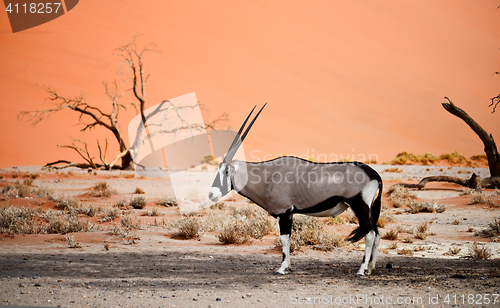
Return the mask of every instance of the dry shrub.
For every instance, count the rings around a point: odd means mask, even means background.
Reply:
[[[495,206],[499,206],[492,200],[492,198],[488,196],[485,196],[483,193],[475,191],[472,195],[471,203],[474,204],[478,204],[482,203],[491,205]]]
[[[428,233],[426,232],[428,231],[430,227],[430,223],[426,222],[423,223],[418,225],[416,229],[416,232],[424,233]]]
[[[389,240],[396,240],[398,238],[399,232],[399,231],[395,229],[391,229],[383,235],[383,238]]]
[[[389,197],[388,199],[389,201],[393,201],[401,198],[406,199],[410,198],[413,199],[417,198],[415,194],[408,188],[400,185],[393,185],[388,189],[387,193]]]
[[[210,209],[217,210],[223,210],[227,209],[227,207],[224,202],[220,201],[215,203],[211,205],[210,204]]]
[[[426,212],[430,213],[434,212],[434,205],[427,202],[417,202],[413,200],[409,200],[407,203],[408,208],[407,211],[413,214],[419,213],[422,212]]]
[[[223,228],[218,229],[222,232],[217,237],[222,244],[241,244],[249,241],[252,239],[260,239],[271,232],[273,229],[273,222],[269,219],[269,215],[264,211],[258,208],[248,206],[240,209],[230,207],[232,218],[226,220]],[[208,220],[204,221],[208,223]]]
[[[41,188],[34,189],[32,193],[38,196],[39,197],[44,197],[48,199],[48,200],[55,201],[56,199],[54,196],[54,191],[51,189],[44,187],[39,187]]]
[[[388,247],[388,249],[396,250],[398,247],[398,243],[396,242],[391,242],[391,243]]]
[[[421,245],[415,247],[414,246],[413,251],[418,251],[416,252],[420,251],[423,251],[427,249],[423,246]]]
[[[167,197],[157,202],[157,205],[159,205],[167,207],[172,207],[177,206],[179,205],[178,201],[174,198],[169,198]]]
[[[409,244],[413,243],[413,239],[409,236],[406,236],[402,241],[405,243],[411,243]]]
[[[233,221],[233,224],[229,226],[222,231],[221,231],[219,235],[217,235],[217,239],[223,244],[240,244],[248,242],[251,239],[250,234],[235,221]]]
[[[454,246],[450,246],[452,247],[449,247],[448,251],[443,254],[449,256],[457,255],[461,250],[461,248]]]
[[[389,168],[387,169],[386,169],[382,172],[385,173],[401,173],[404,171],[398,168]]]
[[[14,185],[10,184],[3,188],[0,192],[2,194],[6,194],[7,199],[8,198],[16,198],[20,197],[22,198],[27,197],[33,193],[33,191],[31,187],[31,179],[26,179],[22,182],[16,181]]]
[[[436,213],[441,213],[445,212],[446,208],[444,204],[436,204],[434,205]]]
[[[120,176],[124,177],[125,178],[135,178],[135,174],[133,173],[124,173],[120,172]]]
[[[377,224],[377,226],[380,228],[385,228],[385,226],[387,222],[385,218],[386,217],[382,217],[382,216],[378,219]]]
[[[397,250],[397,254],[400,255],[413,255],[413,251],[411,249],[405,248],[401,248],[403,249]]]
[[[74,213],[62,215],[59,213],[48,211],[44,217],[48,222],[45,228],[44,233],[53,234],[63,234],[79,232],[85,232],[94,230],[93,226],[87,221],[82,220]]]
[[[266,217],[262,216],[258,216],[250,219],[245,223],[245,229],[250,236],[251,237],[255,239],[260,239],[262,238],[273,230],[273,223]]]
[[[129,204],[132,208],[137,209],[144,209],[147,203],[145,198],[142,196],[137,196],[139,197],[134,197],[130,202]]]
[[[416,239],[425,240],[427,238],[428,234],[424,232],[420,232],[418,231],[414,233],[414,238]]]
[[[69,211],[75,211],[80,205],[78,201],[73,197],[69,196],[64,196],[58,199],[55,207],[61,209]]]
[[[465,187],[461,189],[460,188],[459,194],[460,196],[467,195],[473,195],[477,193],[478,193],[478,191],[474,189],[466,187]]]
[[[99,182],[92,187],[92,193],[94,196],[101,197],[110,197],[114,192],[107,183],[108,182],[101,181],[103,182]]]
[[[130,208],[129,203],[124,199],[122,199],[118,201],[114,204],[115,207],[120,208],[124,208],[128,209]]]
[[[136,220],[134,223],[132,220],[128,215],[126,215],[122,217],[121,221],[121,225],[127,230],[131,230],[135,229],[139,230],[142,229],[140,224],[140,220]]]
[[[446,160],[451,164],[458,164],[466,162],[469,162],[469,160],[462,154],[456,151],[455,151],[451,153],[444,153],[439,156],[439,160]]]
[[[193,216],[189,217],[186,217],[179,220],[175,223],[178,229],[176,236],[183,239],[195,239],[199,238],[203,235],[204,231],[203,232],[202,224],[198,218]]]
[[[138,187],[137,186],[134,192],[134,194],[145,194],[145,192],[142,188]]]
[[[469,249],[464,253],[464,257],[468,258],[479,259],[486,259],[490,258],[493,254],[489,248],[475,241],[474,242],[469,244],[467,248]]]
[[[346,219],[344,219],[340,214],[339,216],[333,217],[329,217],[328,222],[326,222],[330,225],[342,225],[346,224]]]
[[[436,162],[439,159],[431,153],[425,153],[421,155],[409,153],[405,151],[396,155],[396,156],[391,162],[392,165],[403,165],[415,163],[421,163],[425,165]]]
[[[453,220],[451,224],[456,225],[460,225],[461,224],[460,220],[456,219],[454,220]]]
[[[160,216],[163,214],[159,213],[157,208],[153,208],[151,211],[147,211],[143,212],[142,216],[152,216],[150,217]]]
[[[90,217],[94,217],[96,215],[96,211],[92,205],[88,205],[90,206],[84,207],[83,206],[78,208],[77,211],[78,214],[83,214]]]
[[[98,221],[103,222],[111,221],[119,217],[120,217],[120,211],[118,208],[112,207],[106,207],[104,210],[104,214],[103,218]]]
[[[68,248],[80,248],[84,246],[79,242],[75,241],[74,236],[72,235],[67,234],[65,237],[67,244]]]
[[[35,225],[35,219],[41,215],[40,211],[33,210],[28,208],[11,206],[7,208],[7,202],[0,207],[0,233],[17,234],[34,234],[43,233],[43,229]]]
[[[207,216],[203,222],[204,230],[208,232],[221,231],[222,231],[228,227],[232,222],[233,217],[230,216],[225,213],[221,212],[212,213],[214,212],[207,214]]]
[[[357,217],[353,214],[352,214],[348,216],[347,221],[352,224],[357,224],[358,222]]]
[[[317,249],[325,251],[330,251],[334,249],[335,248],[341,247],[345,244],[343,238],[339,235],[328,231],[328,230],[324,230],[327,232],[322,233],[320,240],[320,244],[315,247]]]
[[[290,243],[290,252],[301,250],[300,249],[305,246],[314,246],[314,248],[327,251],[345,244],[341,237],[325,228],[325,223],[319,218],[302,215],[294,215],[294,218],[292,226],[292,231]],[[275,246],[279,248],[281,247],[281,241],[277,233],[275,241]]]
[[[475,232],[476,237],[477,236],[492,237],[499,237],[500,235],[500,217],[499,217],[490,222],[489,222],[487,227],[481,230]]]

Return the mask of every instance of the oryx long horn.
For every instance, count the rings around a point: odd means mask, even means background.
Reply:
[[[240,128],[233,141],[228,150],[228,154],[231,150],[231,149],[235,147],[239,140],[242,132],[247,122],[251,116],[257,105],[255,105]],[[227,154],[226,157],[224,159],[225,163],[226,161]]]
[[[224,159],[224,162],[229,163],[233,158],[237,151],[240,146],[251,128],[259,115],[267,104],[267,102],[260,110],[250,123],[243,134],[242,136],[241,133],[246,123],[250,117],[254,110],[256,106],[254,107],[245,121],[241,127],[232,144],[229,149],[227,154]]]

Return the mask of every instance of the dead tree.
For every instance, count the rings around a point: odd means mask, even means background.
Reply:
[[[63,110],[70,110],[79,114],[79,120],[84,126],[80,131],[86,131],[98,127],[110,130],[118,144],[119,153],[109,164],[106,159],[108,140],[105,141],[105,146],[104,150],[97,139],[100,163],[96,163],[91,155],[85,142],[74,139],[71,145],[57,145],[60,147],[69,148],[76,151],[87,163],[77,163],[64,160],[60,160],[46,164],[46,166],[64,165],[56,168],[63,168],[73,166],[83,168],[120,169],[129,170],[134,169],[132,148],[127,145],[123,137],[119,120],[120,111],[132,106],[140,114],[144,127],[148,131],[147,117],[144,113],[146,103],[145,86],[150,75],[145,73],[143,59],[144,54],[148,52],[157,52],[155,44],[148,44],[141,48],[136,47],[135,36],[133,42],[118,48],[115,55],[122,60],[117,68],[127,75],[131,75],[125,82],[132,80],[131,87],[120,92],[116,80],[111,87],[104,83],[105,92],[111,103],[111,111],[107,112],[93,104],[89,104],[83,96],[69,98],[61,95],[54,89],[44,86],[48,94],[47,100],[53,102],[55,107],[50,109],[31,111],[23,111],[18,116],[19,121],[25,118],[34,125]],[[228,116],[224,114],[218,118],[205,125],[188,123],[167,131],[162,131],[158,133],[173,133],[179,130],[188,129],[198,130],[212,128],[219,122],[224,122]],[[132,92],[136,101],[125,105],[119,102],[126,92]],[[164,104],[175,111],[181,108],[192,108],[195,106],[187,106],[177,107],[170,104]],[[121,166],[116,165],[121,159]],[[83,143],[83,148],[77,145]],[[181,118],[181,123],[186,123]]]
[[[489,134],[475,121],[464,111],[458,107],[454,105],[452,101],[447,97],[445,97],[449,103],[442,103],[443,107],[450,113],[456,116],[464,121],[478,136],[484,144],[484,151],[487,156],[490,173],[490,177],[500,177],[500,156],[497,149],[493,136]]]
[[[448,103],[442,103],[445,110],[463,120],[477,134],[484,144],[484,150],[487,156],[490,173],[490,177],[482,179],[474,173],[470,179],[463,179],[458,177],[444,176],[433,176],[424,178],[417,184],[398,183],[394,185],[405,186],[403,187],[422,189],[429,182],[448,182],[457,184],[474,189],[478,189],[490,187],[500,187],[500,157],[493,136],[489,134],[463,110],[455,105],[453,103],[448,97],[444,97],[448,100]]]

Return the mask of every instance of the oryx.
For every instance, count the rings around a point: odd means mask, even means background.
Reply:
[[[382,182],[380,175],[370,167],[362,163],[355,162],[343,163],[317,163],[295,157],[287,156],[260,162],[249,162],[233,160],[234,155],[245,138],[253,124],[265,106],[265,104],[242,134],[244,128],[255,108],[250,113],[240,129],[218,169],[218,173],[209,191],[209,197],[212,201],[216,201],[227,194],[233,189],[238,193],[256,203],[274,217],[278,219],[280,231],[280,237],[283,249],[283,258],[281,266],[275,274],[286,274],[290,269],[290,240],[293,214],[297,213],[321,217],[334,217],[340,214],[350,207],[355,214],[359,223],[358,227],[349,235],[348,240],[355,242],[365,237],[365,254],[357,276],[369,275],[375,266],[380,238],[380,234],[376,225],[378,220],[381,208]]]

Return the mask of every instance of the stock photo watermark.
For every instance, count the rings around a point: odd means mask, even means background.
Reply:
[[[495,306],[500,304],[500,294],[464,293],[429,294],[425,296],[385,296],[382,294],[375,294],[358,293],[354,294],[337,295],[329,294],[325,294],[314,296],[306,296],[295,294],[291,294],[289,298],[289,303],[293,305],[302,306],[330,306],[353,305],[365,305],[385,307],[393,305],[403,306],[408,305],[423,305],[427,306],[438,305],[488,305]]]
[[[53,20],[69,12],[78,4],[79,0],[48,0],[18,1],[4,0],[5,10],[8,16],[12,31],[15,33],[35,27]]]

